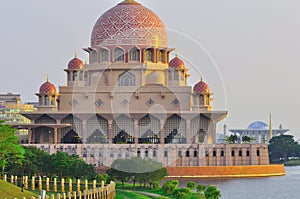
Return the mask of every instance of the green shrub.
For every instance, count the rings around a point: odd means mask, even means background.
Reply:
[[[188,188],[192,190],[196,189],[196,183],[191,181],[187,182],[187,188]]]
[[[155,182],[157,181],[153,182],[153,189],[156,190],[160,188],[160,186],[159,182]]]
[[[176,189],[174,193],[174,195],[176,198],[177,199],[189,199],[192,193],[190,189],[188,188],[178,188],[180,189]]]
[[[199,191],[201,193],[205,191],[206,188],[207,187],[201,184],[199,184],[199,186],[198,184],[196,188],[198,193]]]
[[[221,194],[219,190],[214,186],[209,185],[209,187],[208,185],[204,193],[206,198],[209,199],[219,199],[221,196]]]
[[[168,180],[162,187],[163,193],[165,194],[172,195],[175,191],[178,186],[179,182],[178,180]]]

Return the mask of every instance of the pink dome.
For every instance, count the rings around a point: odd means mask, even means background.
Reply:
[[[51,83],[47,81],[43,84],[42,84],[39,90],[39,93],[42,94],[56,94],[56,90],[55,86]]]
[[[79,59],[76,57],[72,59],[68,64],[68,69],[71,70],[82,69],[83,67],[83,62]]]
[[[194,92],[199,93],[208,93],[210,92],[210,88],[209,87],[206,83],[201,80],[201,81],[197,83],[194,87]]]
[[[179,58],[176,56],[176,57],[172,59],[169,63],[169,67],[172,68],[176,68],[174,69],[181,68],[185,68],[184,62]]]
[[[117,46],[121,45],[140,46],[144,46],[148,47],[150,46],[167,47],[167,33],[165,27],[163,23],[157,15],[150,10],[138,3],[133,0],[125,0],[114,7],[107,11],[98,19],[93,28],[91,36],[91,46],[94,47],[98,45],[105,46]]]

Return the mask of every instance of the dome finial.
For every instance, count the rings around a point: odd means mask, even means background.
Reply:
[[[48,73],[46,76],[46,82],[49,82],[48,77]]]
[[[77,51],[75,49],[75,53],[74,57],[77,58]]]
[[[203,82],[203,77],[201,73],[200,77],[200,81]]]

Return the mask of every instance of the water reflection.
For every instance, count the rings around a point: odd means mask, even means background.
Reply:
[[[273,177],[251,178],[239,178],[213,179],[193,178],[185,179],[177,178],[179,181],[179,187],[186,187],[187,181],[193,181],[197,184],[212,185],[217,186],[220,191],[222,195],[221,198],[224,199],[285,199],[295,199],[300,198],[300,166],[295,167],[286,167],[286,176]]]

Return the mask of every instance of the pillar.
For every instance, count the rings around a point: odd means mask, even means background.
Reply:
[[[190,126],[190,122],[188,119],[186,122],[186,143],[189,144],[191,143],[191,133]]]
[[[164,125],[165,121],[164,120],[160,120],[160,144],[164,144],[165,133],[164,130]]]
[[[32,190],[35,190],[35,177],[32,177],[32,182],[31,187],[32,185]]]
[[[28,176],[25,176],[25,189],[29,190],[28,189]]]
[[[134,120],[134,143],[137,144],[138,144],[139,133],[139,129],[138,120]]]
[[[42,179],[43,178],[39,177],[39,191],[43,190],[42,189]]]
[[[65,192],[65,188],[64,185],[65,181],[63,177],[61,180],[61,192],[64,193]]]
[[[28,130],[27,140],[28,138],[28,144],[31,144],[32,142],[32,130],[30,127]]]
[[[17,182],[18,178],[16,175],[14,179],[15,179],[15,183],[16,187],[17,185],[18,180]]]
[[[57,180],[58,179],[54,178],[54,187],[53,185],[54,192],[57,192]]]
[[[54,142],[52,143],[57,144],[58,142],[58,129],[56,128],[54,128]]]
[[[49,178],[47,176],[46,183],[46,191],[49,192],[50,190]]]
[[[77,182],[77,191],[80,192],[80,179],[78,179]]]
[[[15,183],[14,182],[14,177],[15,176],[11,175],[11,184]]]
[[[72,189],[72,179],[69,179],[69,191],[71,194],[73,190]]]
[[[5,173],[4,177],[4,181],[7,182],[7,175]]]
[[[97,187],[96,186],[96,182],[97,184],[96,180],[93,180],[93,187],[94,191]]]
[[[108,120],[109,125],[108,123],[109,128],[108,126],[108,132],[109,144],[112,144],[113,135],[112,126],[113,121],[112,120]]]
[[[88,188],[88,180],[85,180],[85,189],[87,192]]]
[[[87,139],[87,121],[86,120],[82,120],[82,142],[85,143],[86,143]]]

